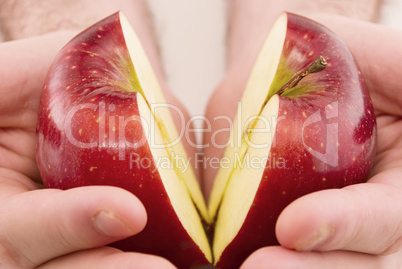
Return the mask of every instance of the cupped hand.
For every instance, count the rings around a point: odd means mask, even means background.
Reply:
[[[402,68],[402,55],[400,51],[402,44],[402,32],[377,25],[329,15],[312,17],[331,28],[346,41],[355,56],[369,87],[377,115],[378,133],[378,144],[375,162],[368,183],[349,186],[338,190],[325,190],[302,197],[291,204],[283,211],[277,222],[276,231],[281,246],[264,248],[257,251],[248,258],[241,268],[307,268],[311,269],[326,268],[359,269],[402,268],[402,88],[400,72]]]
[[[40,95],[45,75],[55,54],[72,36],[73,32],[58,32],[39,37],[0,44],[0,202],[0,267],[13,268],[174,268],[171,264],[162,258],[138,253],[124,253],[105,245],[138,233],[145,227],[147,217],[145,210],[140,201],[127,191],[118,188],[101,186],[77,188],[65,191],[41,188],[40,178],[35,159],[36,137],[35,133]]]

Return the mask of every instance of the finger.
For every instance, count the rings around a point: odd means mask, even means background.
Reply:
[[[396,115],[402,115],[402,96],[400,93],[402,89],[399,81],[400,73],[402,66],[402,56],[399,50],[402,45],[402,32],[397,30],[372,23],[355,20],[340,16],[327,14],[320,14],[312,17],[316,20],[323,23],[341,37],[348,45],[355,57],[368,84],[375,109],[381,112]],[[358,31],[358,37],[355,35]]]
[[[37,269],[53,269],[51,268],[66,269],[74,268],[78,269],[82,268],[89,269],[125,269],[138,268],[149,269],[153,268],[158,269],[162,268],[165,269],[171,269],[175,268],[170,262],[160,257],[137,253],[125,253],[113,248],[104,247],[96,249],[86,250],[70,254],[50,261],[38,267]]]
[[[338,190],[327,190],[315,193],[302,197],[291,204],[283,211],[278,220],[276,228],[276,234],[281,245],[293,249],[305,251],[314,250],[320,251],[341,250],[347,250],[375,254],[383,254],[395,251],[401,247],[402,239],[402,204],[401,187],[375,182],[354,185]],[[398,182],[401,179],[395,178]],[[384,177],[392,176],[389,174]]]
[[[5,249],[11,260],[15,260],[20,266],[31,268],[57,257],[80,250],[102,246],[138,233],[144,228],[146,221],[146,212],[139,200],[129,192],[115,187],[92,186],[77,188],[65,191],[51,189],[30,191],[12,196],[0,205],[0,248]]]
[[[44,80],[51,62],[59,49],[72,37],[74,32],[70,31],[65,31],[32,38],[2,43],[0,46],[0,56],[1,60],[0,71],[0,80],[2,84],[0,88],[0,104],[1,110],[0,127],[20,127],[25,128],[28,126],[35,127],[37,110],[39,103],[39,99]]]
[[[268,269],[292,269],[296,268],[301,269],[340,269],[367,269],[390,268],[400,268],[398,267],[392,267],[389,265],[399,262],[396,255],[392,257],[380,256],[374,256],[365,254],[343,251],[336,251],[323,253],[317,252],[298,252],[279,247],[266,247],[255,252],[245,261],[241,267],[241,269],[257,269],[261,268]]]

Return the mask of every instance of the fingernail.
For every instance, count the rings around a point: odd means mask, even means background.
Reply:
[[[113,212],[105,211],[106,210],[101,210],[92,217],[92,219],[94,226],[98,231],[100,233],[107,236],[112,237],[127,237],[134,234],[124,223],[117,218],[115,216]]]
[[[334,227],[328,225],[324,225],[326,226],[323,226],[309,237],[307,237],[308,239],[307,240],[303,240],[301,243],[296,246],[296,250],[299,251],[309,251],[314,250],[321,245],[331,238],[335,231]]]

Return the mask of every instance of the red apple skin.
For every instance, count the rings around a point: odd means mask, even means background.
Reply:
[[[281,62],[289,72],[285,75],[289,78],[298,71],[304,69],[320,55],[324,56],[328,64],[327,68],[319,73],[311,74],[298,84],[311,87],[311,92],[292,98],[280,96],[278,120],[273,144],[263,176],[251,208],[242,227],[235,238],[225,249],[216,266],[218,268],[238,268],[250,254],[261,247],[279,244],[275,235],[275,227],[278,216],[286,206],[298,198],[312,192],[332,188],[340,188],[352,184],[366,182],[375,155],[376,141],[376,120],[371,100],[363,78],[351,53],[343,41],[325,27],[310,20],[293,14],[288,14],[288,27]],[[328,159],[321,159],[312,155],[312,151],[326,153],[320,144],[326,145],[330,143],[335,144],[337,150],[327,151]],[[335,117],[331,118],[331,113],[325,113],[325,107],[337,101],[338,107]],[[308,118],[312,119],[318,110],[323,120],[303,127]],[[338,127],[338,134],[327,136],[327,130],[334,130]],[[334,160],[338,157],[338,165],[329,165],[327,160]],[[285,166],[279,164],[285,160]]]
[[[37,132],[38,136],[37,161],[44,185],[49,188],[66,189],[90,185],[107,185],[121,187],[131,192],[140,199],[146,208],[148,219],[146,226],[139,234],[113,244],[121,250],[148,253],[164,257],[180,268],[188,268],[209,263],[202,252],[186,232],[174,211],[164,187],[144,135],[144,131],[138,117],[137,92],[128,92],[123,89],[134,89],[129,80],[130,72],[133,68],[125,43],[118,12],[91,27],[76,37],[61,50],[54,61],[47,76],[41,99]],[[125,147],[125,139],[131,143],[140,142],[139,146]],[[142,166],[136,165],[135,160],[148,160]],[[97,143],[93,147],[88,143]]]

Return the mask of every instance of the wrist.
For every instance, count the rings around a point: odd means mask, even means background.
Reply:
[[[286,0],[284,4],[288,11],[296,13],[303,15],[308,16],[312,14],[331,14],[340,15],[351,18],[368,21],[376,21],[379,15],[379,11],[381,7],[382,0],[340,0],[336,1],[328,0],[311,0],[307,1],[291,0]]]
[[[88,0],[84,1],[76,0],[54,0],[50,1],[44,0],[35,1],[35,3],[23,0],[0,1],[0,27],[4,35],[4,40],[12,40],[41,35],[47,33],[62,30],[83,30],[95,22],[113,13],[120,9],[132,9],[132,3],[127,0],[118,0],[114,1],[102,0]],[[133,2],[144,2],[141,0],[137,0]]]

